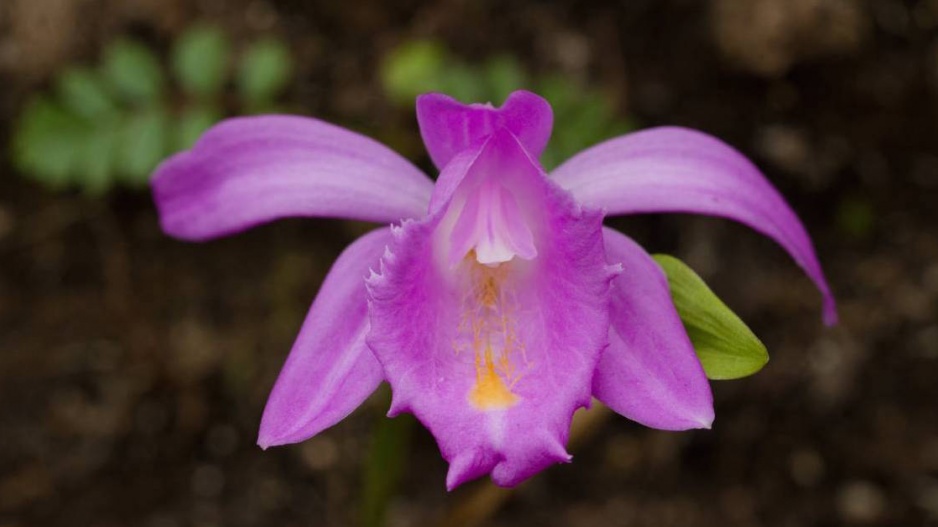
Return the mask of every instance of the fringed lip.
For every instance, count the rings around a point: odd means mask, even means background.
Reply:
[[[608,334],[608,293],[611,274],[603,252],[600,212],[582,210],[565,192],[548,180],[510,131],[498,131],[482,145],[473,162],[460,165],[465,169],[451,201],[425,220],[405,223],[397,233],[379,274],[369,281],[371,327],[368,340],[395,394],[391,412],[411,411],[432,431],[450,467],[446,485],[450,488],[489,472],[497,485],[514,485],[551,464],[570,460],[564,448],[573,411],[590,403],[590,381]],[[496,263],[482,261],[477,251],[483,241],[466,235],[474,244],[460,242],[463,232],[436,236],[447,224],[448,207],[465,192],[479,192],[488,184],[501,182],[524,199],[531,213],[515,211],[536,252],[528,258],[515,257]],[[449,250],[461,257],[457,266],[435,257],[437,243],[456,237]],[[515,235],[520,225],[508,224],[494,230]],[[491,221],[505,221],[505,216],[491,212]]]

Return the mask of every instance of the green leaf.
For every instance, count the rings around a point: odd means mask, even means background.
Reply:
[[[491,59],[486,63],[485,70],[485,74],[488,85],[488,90],[491,96],[492,102],[501,103],[514,91],[523,88],[527,83],[526,76],[523,68],[516,58],[510,55],[501,55]]]
[[[179,117],[174,126],[173,131],[174,135],[172,142],[174,151],[186,150],[192,147],[198,139],[206,130],[223,118],[220,113],[212,107],[199,105],[185,110]]]
[[[249,106],[256,108],[270,104],[275,98],[286,86],[293,74],[293,62],[288,48],[282,41],[274,39],[266,39],[254,43],[247,51],[240,65],[238,76],[238,86],[241,94]]]
[[[574,82],[567,78],[554,74],[542,79],[538,84],[536,91],[543,97],[549,101],[555,114],[566,114],[575,108],[581,96],[579,86]]]
[[[420,92],[437,91],[447,94],[464,103],[478,103],[491,102],[492,95],[488,90],[485,79],[479,72],[477,68],[458,62],[453,62],[448,64],[441,70],[439,78],[436,82]]]
[[[605,139],[604,132],[608,125],[608,120],[614,113],[613,108],[600,96],[596,95],[590,96],[578,95],[576,99],[571,101],[572,106],[563,115],[558,115],[558,124],[553,141],[556,145],[555,153],[561,161],[568,159],[585,148]],[[563,122],[559,120],[562,116]]]
[[[172,65],[174,74],[185,91],[190,94],[200,97],[207,97],[218,93],[225,84],[229,52],[229,41],[220,29],[212,26],[196,26],[179,37],[175,44],[172,54]]]
[[[54,188],[60,188],[68,183],[71,176],[75,173],[81,153],[81,143],[88,130],[87,123],[58,104],[44,97],[36,97],[28,103],[17,124],[13,137],[13,160],[18,169]]]
[[[107,90],[106,83],[98,74],[86,68],[69,68],[57,78],[57,89],[59,96],[65,107],[75,114],[88,119],[93,119],[112,114],[116,111],[116,105]]]
[[[128,101],[136,103],[151,103],[158,100],[162,93],[164,81],[163,71],[158,60],[152,51],[142,44],[124,39],[120,39],[111,44],[105,52],[103,67],[104,76],[113,87],[115,92]]]
[[[381,74],[382,84],[385,91],[392,100],[400,104],[412,105],[417,95],[428,91],[439,90],[444,78],[444,68],[449,59],[444,48],[436,42],[428,41],[417,41],[407,43],[398,47],[386,56],[383,62]]]
[[[95,126],[89,129],[81,144],[81,150],[77,167],[77,181],[83,190],[93,195],[100,195],[107,191],[114,182],[116,160],[119,143],[118,131],[114,124],[116,120],[94,122]]]
[[[127,181],[133,184],[142,184],[147,182],[150,174],[167,153],[169,119],[164,108],[156,107],[132,116],[123,123],[121,136],[122,142],[119,161],[120,165],[120,171]]]
[[[768,362],[768,354],[764,345],[739,318],[711,291],[700,277],[684,263],[672,256],[659,254],[653,257],[666,273],[674,303],[694,346],[708,378],[718,380],[742,378],[758,371]]]

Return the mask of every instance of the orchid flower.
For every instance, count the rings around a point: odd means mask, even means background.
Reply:
[[[709,428],[715,416],[709,384],[669,294],[667,279],[653,258],[627,236],[602,225],[604,215],[687,211],[739,220],[779,243],[822,291],[826,323],[836,322],[835,304],[807,233],[791,208],[751,162],[721,141],[697,131],[673,127],[654,128],[615,138],[583,151],[547,175],[538,162],[551,134],[553,117],[549,103],[535,94],[518,90],[499,109],[487,104],[463,104],[441,94],[426,94],[416,100],[420,132],[433,163],[441,170],[436,183],[398,154],[369,138],[316,119],[292,116],[264,116],[229,119],[208,130],[192,149],[168,159],[158,168],[152,183],[163,229],[172,236],[191,241],[208,240],[286,216],[337,217],[391,224],[362,236],[341,254],[326,278],[271,393],[262,418],[258,442],[263,448],[302,441],[341,421],[387,380],[393,392],[389,416],[410,411],[432,432],[448,465],[447,489],[488,473],[497,485],[513,486],[548,466],[571,459],[565,448],[573,413],[595,398],[629,419],[664,431]]]

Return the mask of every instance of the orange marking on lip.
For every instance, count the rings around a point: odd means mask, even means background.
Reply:
[[[469,400],[476,407],[482,410],[491,410],[508,408],[517,402],[518,397],[510,391],[496,371],[491,346],[486,346],[483,361],[477,355],[476,362],[476,382],[469,394]]]
[[[515,310],[512,300],[514,296],[506,293],[504,288],[509,282],[510,264],[502,264],[495,266],[482,265],[475,261],[474,255],[471,250],[464,262],[469,279],[463,302],[464,311],[457,330],[461,336],[453,347],[457,354],[464,350],[473,352],[475,380],[467,396],[470,403],[479,410],[496,410],[511,407],[521,398],[511,390],[519,379],[512,355],[518,357],[526,363],[524,347],[517,339],[512,315]],[[516,350],[521,350],[521,354],[514,354]]]

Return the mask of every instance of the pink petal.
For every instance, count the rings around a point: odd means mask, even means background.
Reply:
[[[381,367],[365,343],[365,336],[369,330],[365,278],[370,268],[375,267],[392,238],[389,228],[380,228],[358,239],[343,252],[333,266],[320,289],[268,400],[261,422],[258,444],[263,448],[302,441],[337,423],[359,406],[378,386],[383,378]]]
[[[527,91],[514,91],[499,109],[489,104],[464,104],[446,95],[433,93],[422,95],[417,99],[417,114],[420,131],[429,154],[435,165],[441,169],[449,163],[454,156],[472,147],[476,147],[497,129],[505,128],[514,134],[532,156],[538,158],[546,146],[551,134],[553,119],[552,111],[548,102],[539,96]]]
[[[578,154],[555,170],[551,177],[584,204],[604,208],[609,215],[654,212],[689,212],[725,217],[743,223],[775,240],[787,251],[816,284],[824,297],[824,321],[829,325],[835,324],[837,319],[835,302],[816,256],[810,239],[798,218],[779,193],[749,160],[731,147],[711,136],[692,130],[670,127],[662,127],[638,132],[607,141]]]
[[[450,268],[461,263],[471,249],[479,263],[490,265],[507,262],[516,256],[529,261],[537,256],[532,227],[536,228],[534,217],[540,215],[543,204],[529,197],[530,180],[539,181],[541,174],[532,164],[511,133],[503,130],[497,133],[503,136],[499,140],[489,142],[490,147],[481,149],[466,165],[459,156],[441,174],[440,189],[452,188],[452,192],[445,199],[446,213],[441,220],[445,234],[439,242],[442,249],[448,251]],[[506,170],[506,159],[531,170]],[[442,201],[436,190],[431,202],[431,210],[437,210],[436,205]],[[511,150],[501,155],[496,147],[501,143]]]
[[[610,312],[610,345],[602,354],[593,382],[593,395],[615,411],[646,426],[667,430],[684,430],[694,428],[709,428],[714,418],[713,402],[709,384],[704,371],[672,302],[666,277],[658,265],[640,246],[619,232],[606,228],[603,232],[608,263],[620,263],[623,271],[613,281]]]
[[[191,150],[175,155],[158,167],[151,182],[164,231],[173,236],[188,240],[203,240],[234,233],[271,220],[287,217],[339,217],[386,223],[424,215],[433,186],[432,181],[406,160],[374,140],[336,126],[310,118],[290,116],[260,116],[226,120],[207,131]]]
[[[382,261],[381,273],[369,279],[371,325],[368,340],[393,389],[392,414],[410,410],[433,433],[450,468],[446,484],[451,489],[470,479],[489,473],[497,485],[515,485],[552,463],[569,461],[565,447],[573,411],[589,403],[593,370],[608,336],[608,286],[611,276],[602,247],[600,213],[583,211],[569,196],[547,180],[516,139],[509,132],[499,131],[486,141],[471,163],[465,163],[462,184],[471,185],[503,181],[519,201],[518,210],[531,234],[538,255],[532,259],[515,258],[497,265],[484,265],[470,252],[453,268],[449,255],[456,245],[448,244],[448,205],[426,220],[405,222],[397,231],[389,253]],[[458,197],[466,189],[458,185],[453,195]]]
[[[456,222],[452,231],[451,242],[462,248],[452,252],[451,265],[457,265],[470,250],[475,250],[479,264],[495,264],[509,261],[516,255],[526,259],[533,259],[537,253],[533,243],[533,236],[520,211],[520,206],[513,193],[505,188],[501,182],[487,182],[473,191],[457,214]]]

